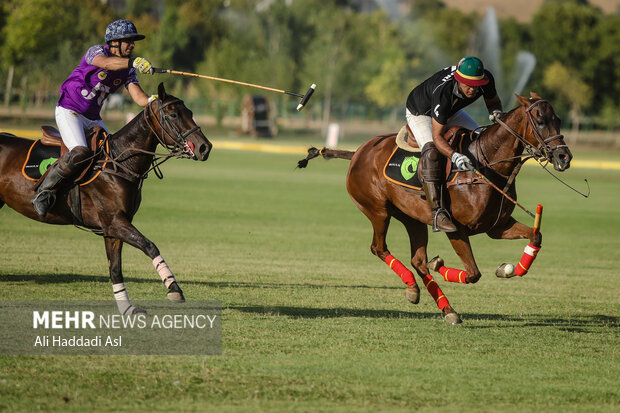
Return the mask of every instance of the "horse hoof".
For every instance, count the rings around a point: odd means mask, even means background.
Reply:
[[[136,307],[133,307],[133,309],[131,313],[133,315],[143,314],[147,314],[147,311],[144,309]]]
[[[427,263],[427,267],[432,270],[439,273],[439,269],[443,266],[444,266],[444,260],[438,256],[436,256]]]
[[[515,270],[514,265],[507,263],[502,263],[496,270],[495,275],[499,278],[510,278],[514,276],[515,274]]]
[[[182,291],[172,291],[167,293],[167,298],[171,301],[177,303],[181,303],[185,302],[185,299],[183,294]]]
[[[462,321],[458,314],[453,310],[450,308],[446,308],[445,310],[444,308],[445,314],[444,320],[446,324],[451,325],[456,325],[462,323]]]
[[[405,296],[409,302],[413,304],[417,304],[419,303],[420,293],[419,287],[415,284],[412,285],[407,287],[405,291]]]

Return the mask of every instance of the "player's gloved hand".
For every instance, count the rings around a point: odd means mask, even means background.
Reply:
[[[155,100],[158,99],[158,95],[156,93],[155,95],[151,95],[148,99],[148,103],[150,103]]]
[[[134,68],[139,72],[145,74],[152,74],[153,72],[153,68],[150,62],[144,58],[140,57],[136,57],[134,58],[130,58],[129,61],[129,67],[133,67]]]
[[[490,114],[489,115],[489,119],[491,122],[495,122],[503,116],[503,113],[499,110],[495,110]]]
[[[457,152],[454,152],[451,157],[451,161],[456,165],[458,169],[463,171],[475,169],[472,163],[468,157],[464,155]]]

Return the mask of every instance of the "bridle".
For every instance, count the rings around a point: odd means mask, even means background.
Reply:
[[[528,157],[532,157],[537,160],[552,161],[553,152],[560,148],[569,148],[566,144],[557,145],[552,148],[549,143],[557,140],[561,140],[565,137],[560,134],[551,136],[545,139],[541,134],[536,125],[532,110],[538,105],[543,102],[548,103],[545,99],[539,99],[532,103],[525,111],[527,117],[527,121],[523,135],[521,135],[497,117],[496,122],[510,133],[524,145],[524,150],[528,153]],[[527,136],[528,128],[530,126],[532,130],[532,134],[539,144],[534,145],[527,141],[523,136]]]
[[[184,132],[179,131],[175,125],[170,120],[170,116],[164,112],[164,108],[170,105],[177,103],[183,104],[182,100],[176,98],[163,104],[159,98],[149,104],[144,112],[144,116],[147,124],[158,140],[160,144],[168,150],[174,156],[178,158],[195,156],[193,144],[187,140],[188,136],[202,128],[197,125]],[[155,101],[159,101],[159,119],[153,115],[153,110],[152,106]],[[167,144],[164,135],[168,135],[177,144]],[[156,122],[161,134],[157,132],[152,123]]]
[[[191,158],[195,157],[194,144],[186,138],[201,128],[197,125],[184,132],[179,131],[171,120],[169,115],[164,112],[164,108],[172,104],[179,103],[183,104],[182,100],[176,98],[168,102],[164,103],[158,98],[149,103],[143,112],[144,120],[161,145],[169,151],[165,154],[153,152],[138,148],[127,148],[119,154],[115,156],[106,148],[107,144],[100,145],[105,156],[101,163],[109,162],[113,165],[113,169],[106,172],[121,176],[117,171],[120,169],[130,176],[130,180],[141,181],[145,179],[152,169],[160,179],[164,177],[159,169],[159,165],[172,158]],[[146,172],[139,174],[122,164],[128,159],[141,154],[153,156],[152,165]],[[155,101],[159,102],[159,118],[155,116],[153,106]],[[166,136],[170,137],[175,143],[171,144],[166,142]],[[111,136],[107,135],[106,141]],[[126,156],[127,152],[131,153]]]

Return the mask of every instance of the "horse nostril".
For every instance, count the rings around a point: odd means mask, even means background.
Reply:
[[[201,144],[199,148],[199,152],[200,154],[204,154],[208,152],[207,145],[205,144]]]

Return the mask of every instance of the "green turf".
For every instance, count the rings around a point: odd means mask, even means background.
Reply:
[[[307,170],[294,170],[298,156],[219,150],[215,149],[209,162],[171,161],[163,167],[165,179],[148,178],[144,186],[142,207],[133,223],[157,244],[182,285],[188,300],[221,300],[224,307],[222,356],[48,356],[44,357],[0,356],[0,410],[127,411],[167,410],[196,411],[450,411],[619,411],[619,282],[616,265],[620,262],[619,237],[620,171],[572,169],[559,176],[582,191],[587,177],[593,192],[587,200],[575,194],[535,167],[524,167],[518,179],[519,202],[533,210],[538,202],[544,205],[542,249],[529,274],[525,278],[497,279],[493,274],[499,263],[518,260],[527,241],[496,241],[481,235],[471,239],[483,278],[475,285],[439,283],[465,324],[447,327],[432,299],[424,290],[417,307],[405,301],[402,281],[369,251],[372,232],[368,221],[349,200],[344,183],[348,161],[314,159]],[[88,299],[112,298],[103,243],[99,237],[68,227],[49,226],[30,221],[6,207],[0,210],[0,300]],[[164,299],[165,292],[147,256],[126,245],[123,256],[126,284],[132,299]],[[404,263],[408,262],[408,243],[404,229],[394,220],[388,236],[390,251]],[[440,254],[449,266],[460,267],[459,260],[442,234],[431,234],[429,254]],[[577,159],[598,159],[599,153],[575,153]],[[514,216],[531,225],[532,219],[518,209]]]

